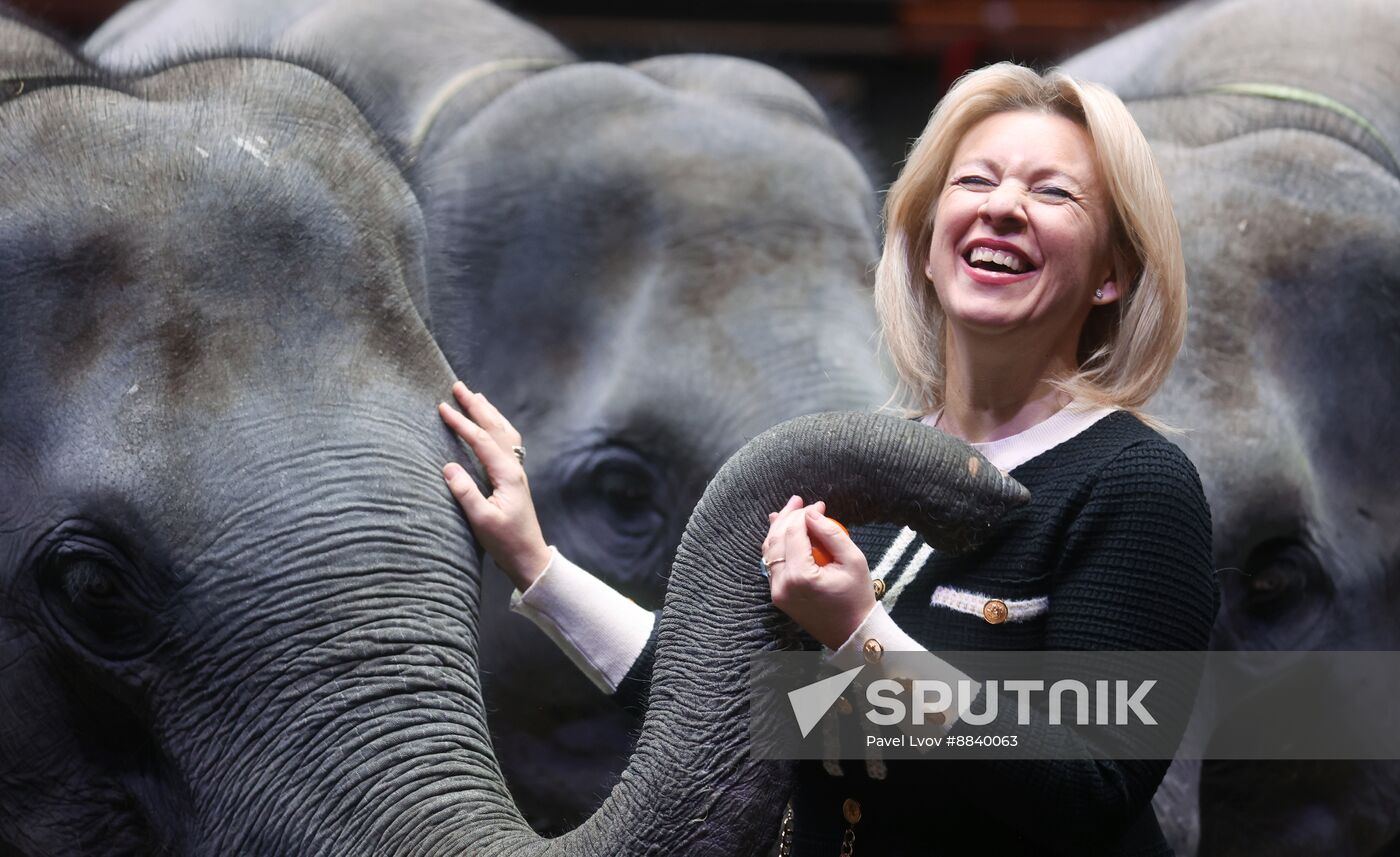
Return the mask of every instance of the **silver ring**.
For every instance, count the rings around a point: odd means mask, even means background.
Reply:
[[[512,451],[520,464],[523,466],[526,458],[526,448],[522,445],[515,445],[511,447]]]

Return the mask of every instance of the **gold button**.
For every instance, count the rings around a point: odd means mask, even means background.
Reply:
[[[885,582],[881,579],[875,579],[873,582],[873,587],[874,595],[877,600],[881,600],[884,596],[887,590]]]
[[[982,613],[985,620],[991,624],[1000,624],[1006,621],[1009,612],[1005,603],[998,599],[991,599],[984,604]]]
[[[882,645],[874,637],[866,640],[863,646],[863,653],[866,663],[872,665],[879,663],[883,655],[884,650]]]
[[[842,808],[842,813],[844,818],[847,823],[853,825],[858,823],[861,819],[862,815],[861,804],[857,800],[848,798],[844,802]]]
[[[854,709],[849,700],[844,696],[839,696],[835,704],[836,709],[839,714],[845,716],[852,714]]]

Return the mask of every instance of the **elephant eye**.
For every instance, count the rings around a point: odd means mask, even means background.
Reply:
[[[1269,538],[1254,545],[1238,572],[1222,575],[1223,623],[1217,628],[1218,642],[1226,647],[1256,650],[1283,650],[1313,648],[1331,608],[1335,590],[1323,564],[1304,535]]]
[[[665,550],[672,538],[670,489],[660,470],[634,448],[617,444],[606,444],[583,452],[570,462],[562,491],[568,545],[560,544],[583,561],[608,570],[610,577],[635,596],[659,585],[655,577],[665,564]]]
[[[65,593],[71,602],[96,607],[112,601],[117,589],[99,564],[88,562],[77,562],[70,564],[62,578]]]
[[[80,644],[100,657],[116,660],[128,659],[143,653],[154,641],[155,630],[152,613],[130,590],[123,578],[131,574],[121,561],[89,545],[64,545],[51,554],[41,577],[41,590],[50,614],[65,631]]]
[[[1319,565],[1311,550],[1294,538],[1270,540],[1259,545],[1252,551],[1244,569],[1244,609],[1258,617],[1276,616],[1296,606],[1308,595],[1320,573]]]
[[[662,524],[662,514],[656,503],[657,487],[652,475],[647,468],[630,461],[611,460],[600,463],[593,475],[598,495],[605,503],[615,526],[621,531],[640,536],[652,532]]]

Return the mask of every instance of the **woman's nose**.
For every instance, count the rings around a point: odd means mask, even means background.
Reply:
[[[1012,223],[1019,224],[1025,222],[1025,212],[1024,208],[1025,190],[1013,182],[1005,181],[994,188],[987,194],[980,212],[981,217],[989,223],[994,225]]]

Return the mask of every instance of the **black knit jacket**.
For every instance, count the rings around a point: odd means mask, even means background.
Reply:
[[[1120,410],[1010,472],[1031,491],[1031,502],[1007,516],[990,542],[961,557],[935,552],[916,569],[909,561],[923,543],[915,538],[886,581],[893,587],[909,574],[890,616],[916,641],[933,651],[1008,650],[1205,651],[1219,602],[1211,558],[1210,514],[1198,476],[1186,454],[1128,413]],[[836,855],[847,826],[841,809],[849,798],[860,802],[861,820],[854,826],[856,855],[1138,855],[1171,856],[1149,803],[1170,760],[945,760],[889,761],[883,779],[871,778],[864,762],[843,762],[841,776],[831,776],[819,762],[802,763],[793,802],[793,855]],[[1048,596],[1048,610],[1033,619],[998,624],[930,602],[939,584],[1006,601]],[[617,691],[617,701],[632,708],[643,704],[655,649],[654,636]],[[854,529],[853,536],[874,567],[896,539],[897,528],[878,525]],[[1195,676],[1188,676],[1168,695],[1183,721],[1195,691]],[[951,734],[1004,734],[1012,728],[1001,722],[978,727],[959,721]]]

